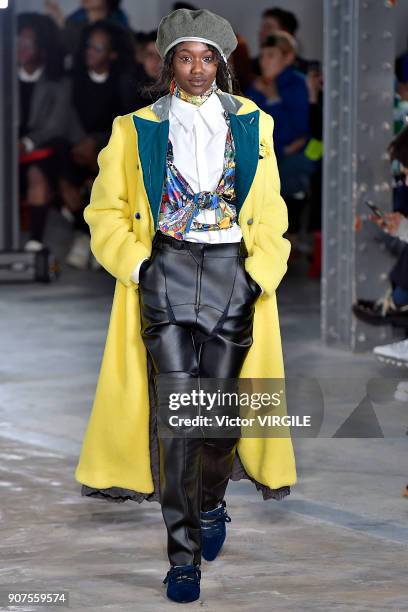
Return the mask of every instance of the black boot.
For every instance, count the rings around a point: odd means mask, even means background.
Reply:
[[[193,417],[196,413],[192,406],[185,406],[176,411],[169,410],[169,393],[189,393],[198,386],[197,379],[185,372],[174,372],[169,374],[159,374],[155,376],[156,402],[160,464],[160,498],[162,512],[168,535],[168,555],[171,565],[199,565],[201,561],[201,535],[200,514],[202,483],[201,479],[202,463],[202,437],[195,437],[201,432],[193,429],[183,432],[179,429],[167,430],[161,424],[174,414],[179,417],[187,415]]]

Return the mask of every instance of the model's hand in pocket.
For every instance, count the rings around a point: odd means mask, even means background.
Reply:
[[[133,281],[137,284],[139,284],[142,271],[148,266],[151,260],[150,258],[144,258],[135,268],[132,273],[131,277]]]

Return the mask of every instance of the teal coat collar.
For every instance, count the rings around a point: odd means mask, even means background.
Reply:
[[[133,114],[133,120],[138,136],[138,150],[141,163],[144,183],[155,225],[155,230],[157,228],[166,164],[166,155],[169,130],[169,114],[171,95],[167,94],[156,101],[151,108],[161,121],[150,121]],[[242,104],[237,98],[225,92],[217,92],[224,109],[229,115],[232,134],[234,140],[236,156],[235,181],[237,218],[251,187],[256,172],[259,155],[259,110],[239,116],[237,113]]]

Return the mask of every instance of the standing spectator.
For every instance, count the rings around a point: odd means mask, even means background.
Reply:
[[[43,236],[50,205],[56,201],[58,166],[59,155],[66,117],[68,113],[66,90],[62,77],[62,57],[58,45],[58,33],[55,25],[49,17],[35,13],[23,13],[18,16],[17,29],[18,33],[17,48],[19,100],[19,151],[20,155],[19,178],[20,198],[26,200],[30,221],[30,238],[23,248],[28,251],[37,251],[43,248]]]

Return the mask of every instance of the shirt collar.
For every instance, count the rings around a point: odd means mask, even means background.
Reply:
[[[90,79],[94,82],[98,83],[102,83],[106,82],[109,77],[110,72],[102,73],[98,73],[92,70],[88,70],[88,75]]]
[[[221,129],[225,127],[225,120],[223,107],[216,93],[213,93],[201,106],[197,106],[183,100],[175,96],[171,96],[170,109],[171,113],[183,127],[187,131],[192,131],[198,112],[211,133],[215,134]]]
[[[41,66],[34,71],[33,73],[29,73],[21,66],[18,70],[18,76],[21,81],[26,82],[34,82],[38,81],[42,74],[44,70],[44,66]]]

